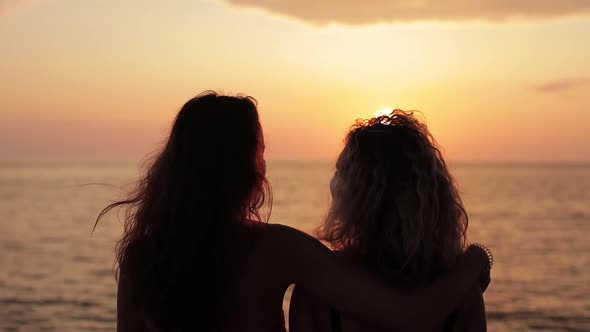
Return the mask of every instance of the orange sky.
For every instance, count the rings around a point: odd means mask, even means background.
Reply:
[[[478,12],[456,1],[457,8],[430,7],[428,12],[393,6],[401,1],[373,1],[369,9],[348,0],[343,8],[331,12],[329,6],[309,14],[303,7],[271,5],[282,1],[175,1],[153,0],[144,1],[0,0],[0,160],[89,160],[138,159],[161,143],[178,108],[190,97],[206,89],[248,94],[258,98],[268,145],[268,159],[333,159],[340,149],[342,139],[355,118],[369,116],[386,107],[420,110],[451,161],[590,161],[590,42],[590,20],[584,0],[567,8],[523,0],[517,9],[491,1]]]

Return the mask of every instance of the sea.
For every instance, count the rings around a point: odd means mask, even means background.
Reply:
[[[114,270],[114,245],[123,230],[118,215],[113,212],[92,231],[97,214],[110,201],[123,197],[138,177],[139,169],[135,163],[41,163],[1,162],[0,167],[0,331],[116,331],[116,284]],[[487,313],[489,331],[590,331],[590,164],[451,164],[451,170],[458,182],[470,219],[468,233],[470,241],[486,243],[492,250],[496,259],[492,272],[492,283],[484,295]],[[333,164],[326,162],[275,162],[268,165],[269,178],[273,188],[274,200],[270,222],[287,224],[310,233],[320,224],[329,204],[328,184],[333,172]],[[285,311],[288,306],[289,294],[285,295]]]

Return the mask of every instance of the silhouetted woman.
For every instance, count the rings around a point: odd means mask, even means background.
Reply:
[[[338,159],[335,173],[331,182],[332,203],[326,221],[318,230],[319,237],[329,242],[340,255],[350,262],[374,271],[400,289],[412,290],[432,282],[453,269],[459,256],[466,248],[466,231],[468,219],[456,186],[437,145],[425,126],[412,113],[396,110],[389,115],[358,122],[348,134],[345,146]],[[381,331],[375,324],[367,323],[348,315],[343,315],[332,305],[318,299],[307,290],[307,286],[297,284],[292,298],[290,321],[291,332]],[[435,326],[435,330],[474,331],[485,331],[486,327],[484,303],[480,286],[475,284],[450,319]]]
[[[264,143],[255,100],[250,97],[228,97],[206,92],[188,101],[179,112],[163,150],[157,155],[128,199],[108,206],[98,218],[117,206],[128,206],[123,235],[117,246],[119,278],[117,318],[119,331],[284,331],[282,300],[286,288],[293,283],[304,286],[310,293],[343,312],[352,313],[385,326],[408,328],[428,328],[435,322],[443,320],[477,280],[486,277],[487,259],[481,249],[473,248],[461,257],[461,262],[450,275],[408,295],[403,295],[369,272],[340,261],[333,253],[314,238],[289,227],[262,222],[261,208],[270,198],[270,189],[265,176]]]

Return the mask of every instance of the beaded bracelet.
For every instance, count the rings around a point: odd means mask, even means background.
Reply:
[[[489,268],[491,269],[494,263],[494,257],[491,250],[486,246],[480,243],[472,243],[470,244],[480,248],[485,252],[488,258],[489,264]]]

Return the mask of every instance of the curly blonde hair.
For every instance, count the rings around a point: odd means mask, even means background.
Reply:
[[[390,115],[357,121],[346,137],[345,146],[337,161],[332,203],[325,222],[316,232],[319,238],[329,242],[334,249],[342,251],[352,250],[360,254],[364,261],[384,275],[404,280],[411,283],[427,282],[452,267],[456,258],[466,247],[466,233],[468,218],[456,185],[447,167],[438,145],[424,124],[417,119],[412,112],[393,110]]]

